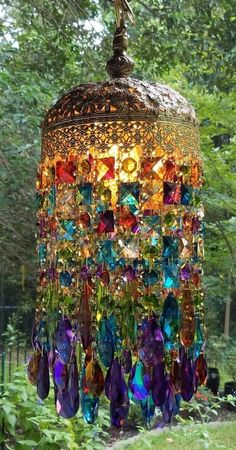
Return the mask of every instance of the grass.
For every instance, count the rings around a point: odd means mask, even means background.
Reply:
[[[154,432],[146,432],[140,435],[129,443],[121,443],[115,448],[118,450],[147,450],[149,449],[154,450],[158,449],[165,450],[186,450],[184,449],[199,450],[205,449],[212,450],[219,448],[227,450],[236,450],[236,422],[218,423],[220,422],[210,425],[199,425],[188,427],[188,426],[161,432],[156,431]]]

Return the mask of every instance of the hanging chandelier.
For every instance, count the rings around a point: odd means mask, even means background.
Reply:
[[[120,428],[127,419],[131,400],[141,405],[145,421],[149,423],[157,406],[161,408],[165,422],[170,422],[172,415],[178,412],[181,397],[188,402],[200,384],[205,384],[206,364],[203,353],[204,341],[202,276],[203,238],[203,211],[200,195],[202,183],[202,163],[199,153],[199,134],[195,113],[191,105],[178,93],[167,86],[129,78],[134,63],[126,53],[127,47],[126,18],[132,19],[132,12],[126,0],[115,0],[117,29],[113,41],[113,55],[106,65],[111,81],[82,84],[63,95],[49,111],[42,124],[42,157],[39,165],[36,190],[38,234],[39,288],[32,338],[34,351],[29,363],[28,374],[31,383],[36,384],[39,397],[44,400],[48,395],[51,369],[55,395],[56,410],[61,417],[69,418],[75,415],[80,405],[83,417],[89,423],[93,423],[98,413],[99,399],[103,391],[110,401],[111,424]]]

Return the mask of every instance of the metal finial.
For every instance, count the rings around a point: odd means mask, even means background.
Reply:
[[[128,19],[132,24],[134,21],[134,16],[133,12],[128,3],[127,0],[114,0],[114,3],[116,15],[116,25],[117,27],[114,35],[113,44],[113,55],[108,61],[106,66],[108,74],[113,78],[128,77],[131,73],[133,69],[134,65],[133,61],[126,53],[128,45],[128,41],[127,30],[125,24],[125,20]]]

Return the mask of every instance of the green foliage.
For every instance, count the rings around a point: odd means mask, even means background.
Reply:
[[[28,383],[24,369],[18,369],[14,376],[13,381],[5,386],[5,390],[0,400],[0,421],[4,418],[5,428],[5,444],[7,449],[18,450],[29,448],[35,448],[45,450],[53,449],[64,450],[80,450],[84,449],[89,450],[102,450],[104,447],[104,442],[107,435],[107,429],[109,425],[109,418],[107,412],[101,407],[96,425],[89,425],[84,422],[79,413],[72,419],[63,419],[56,415],[55,410],[52,392],[47,400],[43,402],[38,401],[35,388]],[[0,442],[3,442],[3,437],[0,433]]]
[[[215,366],[219,369],[220,373],[226,374],[227,378],[225,381],[232,381],[230,380],[236,381],[236,341],[233,339],[223,335],[220,337],[216,336],[212,336],[208,339],[207,346],[207,358],[209,366]]]

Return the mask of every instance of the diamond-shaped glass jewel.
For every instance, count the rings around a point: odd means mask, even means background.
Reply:
[[[178,251],[179,239],[178,237],[170,236],[163,236],[163,254],[164,258],[178,258]]]
[[[108,211],[102,212],[100,214],[100,218],[97,230],[98,234],[100,234],[114,231],[114,215],[112,210],[106,210]]]
[[[117,256],[117,255],[113,247],[114,246],[114,242],[111,240],[105,240],[101,242],[100,241],[100,245],[98,253],[98,257],[97,259],[98,263],[105,263],[109,265],[112,264]]]
[[[78,190],[76,196],[77,203],[80,205],[90,205],[92,202],[92,184],[90,183],[83,183],[79,185],[78,186]]]
[[[164,182],[163,186],[164,190],[163,195],[164,193],[163,201],[164,199],[164,204],[179,204],[181,200],[181,186],[178,184],[171,183],[167,182]]]
[[[192,197],[192,187],[187,185],[181,185],[181,204],[185,205],[189,205],[191,203]]]
[[[137,206],[139,202],[139,183],[137,182],[131,182],[129,183],[122,183],[120,184],[119,195],[119,202],[122,206],[123,205]]]
[[[145,158],[142,162],[141,178],[152,179],[163,179],[164,175],[164,171],[163,162],[162,158],[158,157],[154,157],[156,158]]]
[[[64,183],[68,183],[69,184],[74,182],[75,180],[75,171],[76,169],[74,161],[58,161],[56,164],[56,184]]]
[[[102,158],[97,160],[97,177],[98,181],[105,180],[114,179],[115,177],[115,158],[113,157],[105,157],[107,158]]]
[[[177,265],[171,265],[168,264],[164,265],[164,280],[163,287],[168,289],[171,288],[179,288],[179,270]]]
[[[58,238],[61,240],[67,240],[71,241],[74,240],[74,236],[76,229],[75,225],[74,220],[60,220],[59,223]]]

